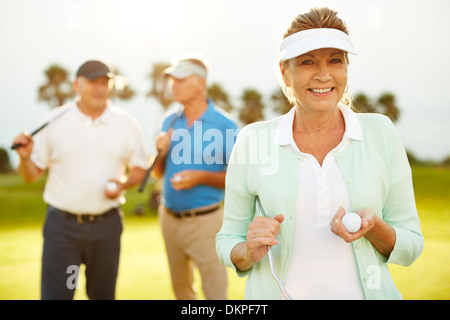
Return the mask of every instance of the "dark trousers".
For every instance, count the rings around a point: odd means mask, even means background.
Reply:
[[[78,220],[75,215],[48,206],[45,223],[43,229],[44,242],[42,260],[41,293],[41,299],[46,300],[72,299],[77,285],[77,278],[79,267],[82,262],[86,267],[86,288],[89,299],[98,300],[111,300],[115,298],[115,289],[118,270],[120,247],[120,239],[122,231],[122,217],[120,209],[114,208],[92,221],[88,219]]]

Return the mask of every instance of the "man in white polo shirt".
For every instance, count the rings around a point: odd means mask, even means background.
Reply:
[[[112,105],[109,99],[112,87],[113,75],[107,65],[100,61],[92,60],[81,65],[73,85],[78,95],[76,100],[54,110],[44,119],[50,123],[34,137],[22,132],[14,141],[20,158],[19,171],[25,181],[32,182],[40,178],[44,172],[48,171],[43,200],[48,204],[46,219],[43,231],[44,239],[41,292],[42,299],[72,299],[76,285],[74,274],[81,263],[86,264],[87,295],[91,299],[114,299],[120,249],[120,238],[122,230],[122,216],[120,206],[123,202],[123,191],[140,183],[145,175],[147,166],[147,154],[141,129],[136,121],[131,115]],[[127,176],[124,172],[128,168]]]

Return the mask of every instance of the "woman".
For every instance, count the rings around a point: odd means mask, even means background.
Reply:
[[[348,53],[355,53],[344,22],[337,17],[337,13],[327,8],[314,9],[307,13],[299,15],[288,29],[281,44],[279,57],[283,91],[294,106],[287,114],[270,121],[255,123],[244,128],[239,135],[227,169],[224,224],[216,239],[217,252],[222,263],[234,269],[242,276],[248,275],[245,297],[249,299],[280,299],[282,294],[271,274],[269,263],[265,255],[271,246],[277,271],[284,282],[288,293],[294,299],[402,299],[389,273],[388,263],[410,265],[423,251],[423,238],[415,204],[410,167],[401,140],[391,121],[381,114],[355,114],[349,106],[342,104],[347,86]],[[349,233],[341,222],[343,215],[351,211],[356,212],[362,219],[361,229],[355,233]],[[257,195],[260,199],[267,217],[260,217],[255,205]]]

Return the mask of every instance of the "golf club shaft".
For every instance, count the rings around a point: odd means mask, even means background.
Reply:
[[[273,258],[272,250],[271,250],[270,246],[267,246],[269,263],[272,275],[279,287],[282,295],[286,300],[292,300],[292,299],[287,292],[283,282],[277,273],[275,266],[275,264]],[[261,203],[259,196],[256,197],[256,198],[259,209],[260,214],[262,217],[266,217],[265,211]]]
[[[47,126],[69,110],[73,108],[71,107],[65,107],[67,108],[63,108],[63,110],[59,111],[53,118],[43,124],[38,128],[31,133],[30,136],[33,136],[39,132]],[[18,144],[13,144],[11,147],[13,150],[18,148],[22,146],[22,144],[16,143]]]
[[[272,275],[276,281],[280,289],[282,296],[287,300],[292,300],[292,299],[287,292],[285,287],[284,284],[281,279],[278,275],[276,270],[274,262],[273,257],[272,251],[268,245],[268,253],[269,263],[271,270]]]
[[[153,162],[149,169],[148,169],[144,178],[138,190],[140,192],[142,192],[144,190],[151,172],[157,162],[160,155],[161,154],[157,153]]]
[[[46,127],[50,122],[47,122],[45,123],[41,126],[32,132],[30,135],[33,136]],[[22,144],[20,143],[16,143],[11,146],[11,150],[12,148],[13,150],[18,148],[22,146]]]
[[[146,175],[143,180],[138,190],[140,192],[142,192],[144,189],[146,185],[148,179],[152,170],[158,159],[160,154],[158,152],[151,166],[147,171]],[[169,129],[172,128],[175,123],[177,119],[179,119],[182,113],[182,109],[181,111],[178,111],[177,113],[172,119],[169,125]]]

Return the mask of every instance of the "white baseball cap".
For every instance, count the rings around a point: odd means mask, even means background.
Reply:
[[[164,70],[164,73],[178,79],[183,79],[188,77],[192,75],[197,75],[203,78],[206,78],[207,73],[206,69],[186,59],[184,59],[176,62],[175,64],[168,68]]]
[[[286,60],[293,58],[314,50],[325,48],[336,48],[352,54],[356,54],[356,51],[353,47],[350,37],[345,33],[337,29],[331,28],[318,28],[314,29],[308,29],[293,34],[285,38],[281,43],[278,57],[279,61]]]

